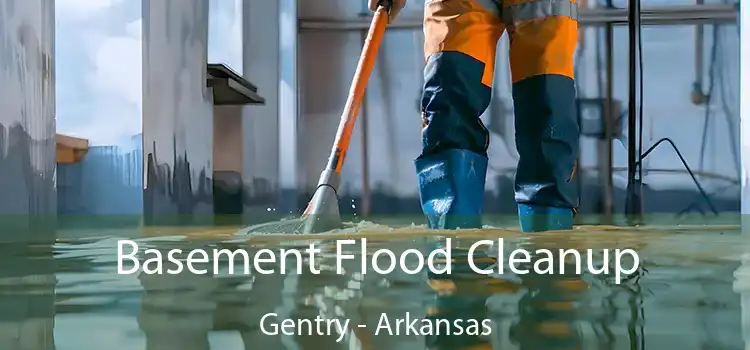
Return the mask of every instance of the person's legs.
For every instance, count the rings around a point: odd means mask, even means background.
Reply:
[[[572,178],[575,172],[577,151],[579,146],[579,127],[577,121],[575,101],[576,97],[574,78],[574,55],[577,43],[577,6],[574,0],[503,0],[502,16],[511,39],[510,52],[510,62],[512,71],[516,134],[516,145],[520,156],[515,181],[515,199],[518,204],[521,229],[525,231],[539,231],[572,228],[574,210],[577,206],[577,195]]]
[[[432,229],[476,228],[481,226],[481,216],[487,165],[487,149],[489,142],[489,133],[479,118],[490,102],[496,45],[504,30],[499,14],[499,8],[493,0],[434,0],[426,2],[424,23],[426,67],[424,73],[425,80],[422,98],[423,140],[422,153],[415,161],[422,207]]]

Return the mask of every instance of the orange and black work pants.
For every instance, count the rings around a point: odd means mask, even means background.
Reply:
[[[577,5],[574,0],[426,0],[424,23],[426,67],[424,73],[425,80],[422,97],[423,127],[423,148],[421,158],[450,149],[462,149],[486,156],[490,135],[480,118],[490,103],[497,45],[499,39],[506,31],[510,40],[510,65],[512,77],[516,135],[516,145],[519,156],[515,181],[515,198],[517,203],[555,207],[576,208],[577,196],[571,179],[575,169],[579,135],[574,77],[574,55],[577,43]]]

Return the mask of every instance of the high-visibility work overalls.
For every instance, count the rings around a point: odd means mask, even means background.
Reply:
[[[426,68],[424,72],[425,81],[421,103],[423,123],[421,155],[415,160],[421,203],[431,228],[447,229],[480,227],[488,159],[487,154],[490,135],[479,117],[490,104],[497,41],[507,31],[510,41],[510,62],[515,115],[516,145],[520,157],[515,178],[515,195],[522,230],[527,232],[571,228],[577,197],[572,179],[575,172],[579,135],[574,77],[574,55],[578,39],[577,6],[574,0],[426,0],[424,18]]]

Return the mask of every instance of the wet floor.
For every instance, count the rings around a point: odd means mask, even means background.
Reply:
[[[742,256],[750,248],[736,228],[635,230],[579,228],[572,232],[523,235],[515,231],[483,230],[448,236],[454,245],[452,275],[407,274],[399,268],[388,274],[376,274],[369,263],[363,275],[360,263],[361,245],[343,247],[356,258],[343,261],[337,274],[335,238],[368,238],[365,254],[370,260],[374,252],[385,247],[397,255],[411,248],[427,253],[446,241],[417,227],[395,230],[364,224],[356,233],[299,238],[293,241],[272,236],[239,239],[226,230],[108,232],[103,235],[63,233],[55,246],[5,247],[0,259],[0,349],[6,350],[101,350],[384,349],[745,349],[742,330],[743,306],[740,299],[750,297],[750,275],[743,277]],[[274,274],[260,274],[252,262],[246,275],[242,259],[235,259],[234,274],[229,273],[229,260],[202,265],[208,272],[200,275],[186,270],[176,274],[149,275],[142,273],[118,275],[117,241],[126,238],[139,243],[139,265],[156,254],[143,252],[150,247],[163,253],[163,270],[171,269],[167,251],[222,248],[247,251],[250,257],[262,249],[303,249],[313,243],[322,249],[313,261],[302,259],[302,273],[296,273],[297,257],[286,259],[283,275],[279,261],[259,264],[260,269],[276,269]],[[601,249],[632,249],[639,254],[640,267],[617,284],[613,273],[596,275],[586,272],[587,254],[582,254],[583,274],[575,274],[575,261],[566,260],[564,274],[520,274],[510,271],[507,254],[518,247],[533,252],[539,248],[589,250],[595,266],[614,266],[613,250],[606,261]],[[483,276],[468,271],[462,255],[471,244],[482,239],[496,241],[503,238],[503,248],[479,249],[485,258],[477,259],[478,268],[493,268],[493,275]],[[324,334],[268,335],[282,319],[318,321]],[[418,261],[415,255],[409,255],[404,267],[413,268]],[[384,269],[389,261],[381,256],[377,261]],[[534,254],[527,265],[541,258]],[[497,255],[505,268],[500,272]],[[159,265],[151,260],[149,269]]]

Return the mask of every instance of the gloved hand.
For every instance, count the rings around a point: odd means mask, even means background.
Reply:
[[[369,10],[373,11],[377,10],[378,6],[382,3],[390,3],[391,5],[389,15],[389,23],[393,23],[399,12],[404,8],[406,4],[406,0],[368,0]]]

